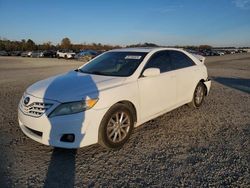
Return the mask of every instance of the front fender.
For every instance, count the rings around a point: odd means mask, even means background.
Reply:
[[[138,86],[136,82],[132,82],[130,83],[124,84],[110,88],[99,91],[99,100],[93,108],[93,109],[98,110],[109,108],[115,104],[122,101],[127,101],[131,102],[134,106],[136,110],[137,114],[137,118],[139,121],[140,117],[139,112],[140,105],[139,107],[138,90]]]

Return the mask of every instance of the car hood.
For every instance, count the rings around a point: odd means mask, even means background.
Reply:
[[[119,77],[115,77],[96,75],[92,75],[78,72],[74,71],[70,71],[70,72],[52,77],[44,80],[39,81],[27,88],[26,93],[39,98],[59,101],[60,102],[66,102],[82,100],[90,98],[98,98],[99,92],[105,89],[115,87],[120,85],[124,82],[126,78]]]

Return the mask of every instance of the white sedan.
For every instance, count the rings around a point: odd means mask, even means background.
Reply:
[[[98,56],[78,69],[40,81],[27,88],[20,102],[18,109],[18,114],[19,124],[24,134],[36,141],[46,145],[65,148],[77,148],[93,144],[98,143],[107,148],[119,148],[128,141],[134,127],[138,126],[154,118],[183,105],[188,104],[196,108],[200,107],[205,97],[209,93],[211,82],[208,78],[207,70],[203,61],[183,50],[171,48],[136,48],[132,49],[118,49],[110,51]]]

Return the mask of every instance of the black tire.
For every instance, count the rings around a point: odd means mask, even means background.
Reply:
[[[98,141],[99,144],[108,149],[118,149],[120,148],[126,143],[130,136],[134,127],[134,123],[135,121],[131,112],[131,111],[127,105],[121,104],[117,104],[113,105],[104,116],[101,122],[101,124],[99,128]],[[117,123],[116,118],[117,120],[116,115],[118,114],[119,123]],[[124,124],[123,126],[122,122],[126,119],[128,119]],[[111,136],[114,131],[114,137]],[[116,136],[118,140],[116,140],[115,136],[116,134]]]
[[[201,82],[199,82],[195,89],[193,96],[193,98],[191,102],[189,104],[190,107],[199,108],[202,104],[204,100],[206,92],[206,90],[205,85]]]

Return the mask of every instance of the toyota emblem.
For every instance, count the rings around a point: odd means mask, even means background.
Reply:
[[[25,106],[26,105],[29,103],[30,99],[29,97],[26,97],[23,102],[24,102]]]

